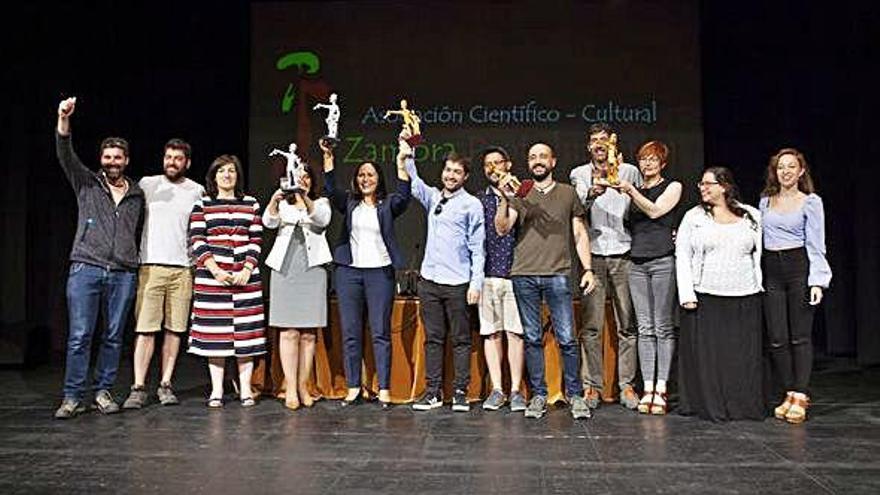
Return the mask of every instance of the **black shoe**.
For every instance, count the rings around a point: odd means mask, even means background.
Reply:
[[[470,408],[467,399],[466,392],[463,390],[456,390],[453,397],[452,406],[452,410],[456,412],[468,412]]]
[[[442,402],[441,398],[437,395],[431,393],[427,393],[420,400],[416,402],[412,405],[412,409],[420,411],[425,411],[434,409],[438,408],[442,406]]]
[[[340,407],[345,408],[353,406],[361,405],[364,401],[362,395],[359,393],[354,399],[350,400],[343,399],[341,402]]]
[[[389,400],[389,402],[381,401],[382,400],[378,401],[382,410],[385,411],[392,409],[393,405]]]

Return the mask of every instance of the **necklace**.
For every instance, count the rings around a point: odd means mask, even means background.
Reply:
[[[544,187],[539,186],[537,183],[533,186],[542,194],[545,194],[551,190],[555,184],[555,181],[551,181],[550,184]]]

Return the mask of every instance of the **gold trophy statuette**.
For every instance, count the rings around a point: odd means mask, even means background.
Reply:
[[[509,190],[516,194],[520,190],[522,183],[516,176],[509,172],[501,169],[493,165],[490,174],[497,182],[499,188],[504,188],[509,186]]]
[[[386,120],[392,115],[399,115],[402,119],[402,131],[408,131],[406,140],[409,145],[416,146],[422,142],[423,140],[420,130],[420,119],[414,111],[408,108],[408,104],[406,99],[400,100],[400,109],[396,110],[389,110],[383,115]]]
[[[606,148],[608,165],[604,173],[594,169],[594,182],[600,185],[609,186],[615,186],[620,184],[619,169],[621,157],[617,145],[618,141],[616,133],[612,133],[610,137],[603,143]]]
[[[619,175],[620,157],[617,145],[618,140],[616,133],[612,133],[607,143],[608,165],[606,179],[609,184],[614,185],[618,185],[620,181]]]

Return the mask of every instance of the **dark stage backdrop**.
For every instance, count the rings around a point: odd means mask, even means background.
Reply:
[[[75,228],[77,202],[54,157],[53,129],[57,104],[62,95],[81,96],[74,124],[76,148],[93,167],[99,138],[116,133],[132,142],[131,176],[160,173],[161,145],[170,137],[181,136],[194,144],[193,177],[201,181],[212,157],[229,151],[247,157],[246,165],[255,177],[250,186],[263,197],[273,181],[266,148],[296,140],[306,121],[311,128],[308,152],[323,126],[323,114],[282,110],[283,96],[289,84],[311,103],[305,82],[321,82],[342,95],[344,137],[362,136],[362,144],[392,145],[397,125],[361,122],[368,107],[384,109],[406,95],[420,111],[446,106],[464,111],[478,105],[501,109],[534,101],[543,108],[571,109],[577,117],[549,125],[508,126],[424,124],[429,147],[450,142],[466,154],[490,140],[507,146],[514,155],[517,173],[524,174],[525,145],[532,140],[547,139],[558,146],[563,170],[583,160],[583,132],[588,125],[576,115],[587,104],[641,105],[657,101],[656,123],[621,124],[624,149],[631,158],[632,148],[648,137],[663,139],[674,145],[672,172],[693,184],[692,173],[704,165],[726,164],[735,171],[747,201],[756,204],[768,156],[779,147],[792,144],[806,151],[826,205],[829,255],[835,278],[817,323],[817,347],[833,355],[856,356],[861,364],[880,364],[880,335],[875,317],[880,297],[880,217],[877,213],[873,152],[876,88],[869,74],[878,56],[872,28],[878,24],[877,8],[868,2],[849,2],[832,10],[802,2],[743,3],[659,4],[615,0],[562,8],[548,1],[546,13],[521,6],[473,3],[465,10],[443,3],[359,3],[294,4],[302,13],[284,14],[273,4],[255,4],[253,12],[247,2],[172,4],[97,1],[86,4],[14,3],[5,10],[6,29],[0,31],[4,66],[0,79],[8,93],[1,116],[0,161],[3,167],[0,254],[5,264],[0,283],[0,338],[13,332],[31,339],[34,361],[63,351],[66,328],[64,293],[69,251]],[[274,66],[281,55],[312,50],[321,58],[320,71],[312,75]],[[263,93],[250,104],[250,74],[263,73]],[[424,159],[419,164],[431,181],[439,174],[438,161]],[[279,11],[277,20],[257,21],[262,8]],[[382,4],[406,9],[406,14],[376,13]],[[247,130],[264,118],[267,135]],[[706,152],[699,143],[701,102]],[[419,222],[422,210],[416,205],[409,214]],[[340,156],[354,146],[343,141]]]
[[[703,2],[702,24],[704,105],[707,164],[723,164],[733,167],[747,202],[756,204],[762,187],[769,157],[782,147],[793,146],[805,152],[826,208],[826,234],[829,260],[833,273],[832,287],[818,312],[815,341],[820,351],[835,355],[855,355],[860,364],[880,364],[880,328],[876,312],[880,306],[880,219],[877,209],[876,152],[877,84],[867,74],[878,58],[878,44],[873,33],[880,20],[876,4],[869,2],[845,2],[831,15],[825,5],[808,2],[765,2],[750,6],[730,2]]]
[[[399,122],[383,120],[384,110],[396,108],[402,97],[420,114],[426,142],[415,150],[421,177],[437,185],[445,154],[452,150],[472,157],[489,144],[503,145],[512,155],[516,175],[527,177],[525,156],[529,145],[540,141],[550,143],[558,153],[557,179],[567,182],[570,169],[586,161],[585,132],[591,123],[605,120],[618,130],[623,152],[631,164],[636,147],[653,138],[669,143],[672,153],[669,174],[691,182],[702,167],[703,143],[701,116],[698,3],[691,1],[640,2],[642,1],[565,4],[489,5],[441,2],[419,2],[417,7],[400,3],[262,3],[251,6],[250,178],[253,189],[265,198],[277,185],[286,163],[282,157],[268,157],[273,148],[287,149],[288,142],[296,142],[301,155],[320,170],[320,154],[315,141],[325,133],[325,111],[311,111],[316,102],[326,102],[331,91],[339,94],[341,144],[336,153],[339,178],[346,183],[353,168],[367,159],[382,164],[387,178],[393,178]],[[415,202],[399,221],[400,241],[414,269],[422,258],[425,233],[425,211]],[[473,169],[467,188],[473,193],[486,186],[481,164]],[[331,228],[330,236],[335,239],[338,221]]]

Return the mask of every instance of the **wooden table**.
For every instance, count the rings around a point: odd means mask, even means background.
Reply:
[[[393,403],[409,403],[421,397],[425,390],[425,372],[424,351],[425,332],[419,313],[419,302],[417,298],[399,298],[394,302],[391,329],[391,397]],[[329,327],[318,333],[315,360],[315,370],[310,385],[313,395],[329,399],[342,399],[347,393],[342,356],[343,345],[336,298],[330,304]],[[544,306],[544,337],[545,373],[548,390],[548,403],[564,400],[561,358],[552,328],[547,307]],[[254,388],[267,395],[283,399],[285,392],[285,382],[278,355],[277,330],[269,329],[271,353],[267,364],[265,360],[258,364],[254,374]],[[475,401],[484,398],[492,389],[483,353],[476,308],[472,308],[472,329],[471,372],[468,398]],[[604,372],[603,399],[607,402],[616,400],[617,343],[615,322],[610,302],[606,306],[606,323],[604,331]],[[365,331],[363,387],[374,394],[379,391],[368,327]],[[444,397],[452,397],[452,360],[451,345],[447,345],[444,372]],[[575,328],[580,328],[580,301],[574,300]],[[505,387],[509,382],[509,372],[505,363],[504,368]],[[581,350],[581,362],[587,358]],[[521,390],[527,390],[525,382]]]

